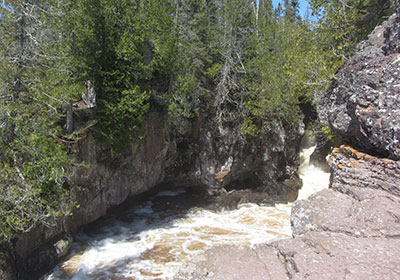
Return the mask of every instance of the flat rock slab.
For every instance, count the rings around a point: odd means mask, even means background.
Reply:
[[[297,280],[301,279],[314,280],[335,279],[358,280],[386,280],[400,279],[400,240],[384,238],[365,237],[355,237],[340,233],[318,232],[312,231],[293,239],[283,240],[267,245],[263,245],[252,249],[247,247],[226,246],[216,247],[208,251],[202,256],[202,260],[192,265],[191,271],[187,270],[175,279],[244,280],[264,280],[268,279],[275,280]]]
[[[302,279],[314,280],[329,279],[364,280],[371,279],[371,280],[400,279],[400,240],[383,238],[360,238],[349,236],[343,234],[329,233],[309,232],[304,235],[288,240],[282,241],[272,244],[278,250],[285,260],[288,273],[293,280]]]
[[[291,221],[293,234],[295,236],[303,234],[309,231],[328,232],[343,233],[357,237],[396,237],[400,236],[400,198],[381,191],[360,189],[359,192],[363,192],[362,200],[358,200],[345,194],[329,189],[320,192],[312,196],[307,200],[298,201],[292,209]]]
[[[221,246],[213,248],[208,251],[202,256],[202,260],[192,265],[192,268],[186,267],[177,279],[186,279],[199,280],[203,279],[216,280],[289,280],[284,263],[279,259],[277,250],[271,247],[265,245],[256,248],[252,248],[240,246]]]

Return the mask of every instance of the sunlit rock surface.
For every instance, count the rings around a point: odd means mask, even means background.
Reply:
[[[343,141],[353,147],[371,154],[396,159],[400,159],[400,17],[396,14],[380,26],[376,27],[369,39],[359,44],[356,54],[339,70],[337,80],[327,92],[319,109],[320,116]]]

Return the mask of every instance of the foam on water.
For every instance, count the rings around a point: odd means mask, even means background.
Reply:
[[[228,244],[253,246],[260,243],[291,237],[290,218],[291,204],[278,204],[273,207],[254,204],[242,204],[235,210],[212,211],[201,208],[193,208],[184,213],[176,212],[167,213],[157,211],[153,200],[160,199],[176,199],[179,204],[179,196],[185,193],[184,188],[172,191],[162,191],[148,201],[130,209],[121,214],[108,216],[100,222],[90,226],[86,231],[78,236],[71,253],[67,260],[60,264],[49,274],[43,278],[47,280],[56,279],[72,279],[76,280],[91,279],[172,279],[182,265],[196,258],[196,254],[203,252],[207,249],[217,245]],[[328,175],[316,167],[311,166],[307,161],[314,147],[310,147],[302,150],[303,162],[300,169],[300,175],[305,185],[300,192],[300,199],[304,198],[313,192],[327,186],[325,181]],[[166,202],[169,207],[175,206]]]
[[[250,246],[270,240],[290,237],[291,233],[289,219],[290,205],[280,205],[276,207],[259,206],[255,204],[244,204],[239,206],[237,210],[214,212],[200,208],[191,210],[188,214],[183,217],[172,220],[153,220],[150,225],[147,220],[136,220],[134,224],[125,224],[117,220],[112,224],[107,224],[107,232],[101,231],[90,235],[82,233],[74,245],[73,252],[68,260],[58,266],[46,279],[107,279],[111,277],[119,279],[170,279],[178,271],[182,264],[191,260],[198,253],[219,244],[241,244]],[[151,215],[150,211],[142,211],[138,208],[133,212],[141,214],[143,218],[147,215]],[[148,208],[148,203],[143,207]]]
[[[302,144],[302,148],[300,154],[301,163],[299,169],[299,175],[303,182],[303,187],[299,191],[297,200],[303,199],[307,199],[311,195],[317,192],[327,188],[329,184],[330,174],[319,167],[314,165],[310,163],[310,157],[316,148],[314,136],[306,135],[303,140]]]

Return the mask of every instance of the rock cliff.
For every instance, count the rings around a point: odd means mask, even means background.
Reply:
[[[330,188],[314,195],[307,200],[297,202],[292,210],[291,220],[294,239],[279,242],[269,245],[276,250],[276,256],[282,260],[289,279],[398,279],[400,275],[398,267],[400,263],[398,238],[400,231],[400,212],[398,207],[400,202],[400,164],[399,160],[400,142],[399,112],[400,98],[400,14],[398,13],[376,28],[366,41],[359,44],[357,52],[353,58],[347,62],[339,72],[337,80],[326,93],[320,112],[321,117],[327,121],[331,129],[349,146],[343,145],[333,151],[328,160],[331,171]]]

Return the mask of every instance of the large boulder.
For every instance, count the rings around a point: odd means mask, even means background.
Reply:
[[[400,24],[400,18],[399,14],[394,14],[390,19],[374,30],[367,40],[359,44],[356,53],[340,70],[336,81],[327,92],[319,108],[319,112],[323,121],[327,122],[332,130],[340,137],[342,141],[358,149],[374,155],[383,156],[393,159],[400,159]]]
[[[400,163],[386,158],[377,158],[346,146],[335,149],[329,160],[331,171],[331,178],[330,189],[322,191],[312,196],[307,200],[297,202],[292,210],[291,222],[293,231],[294,239],[286,241],[282,241],[272,244],[285,258],[285,262],[289,264],[288,271],[293,279],[396,279],[400,277],[399,265],[400,259],[396,248],[400,245],[397,238],[400,233],[400,195],[399,191],[400,181]]]

